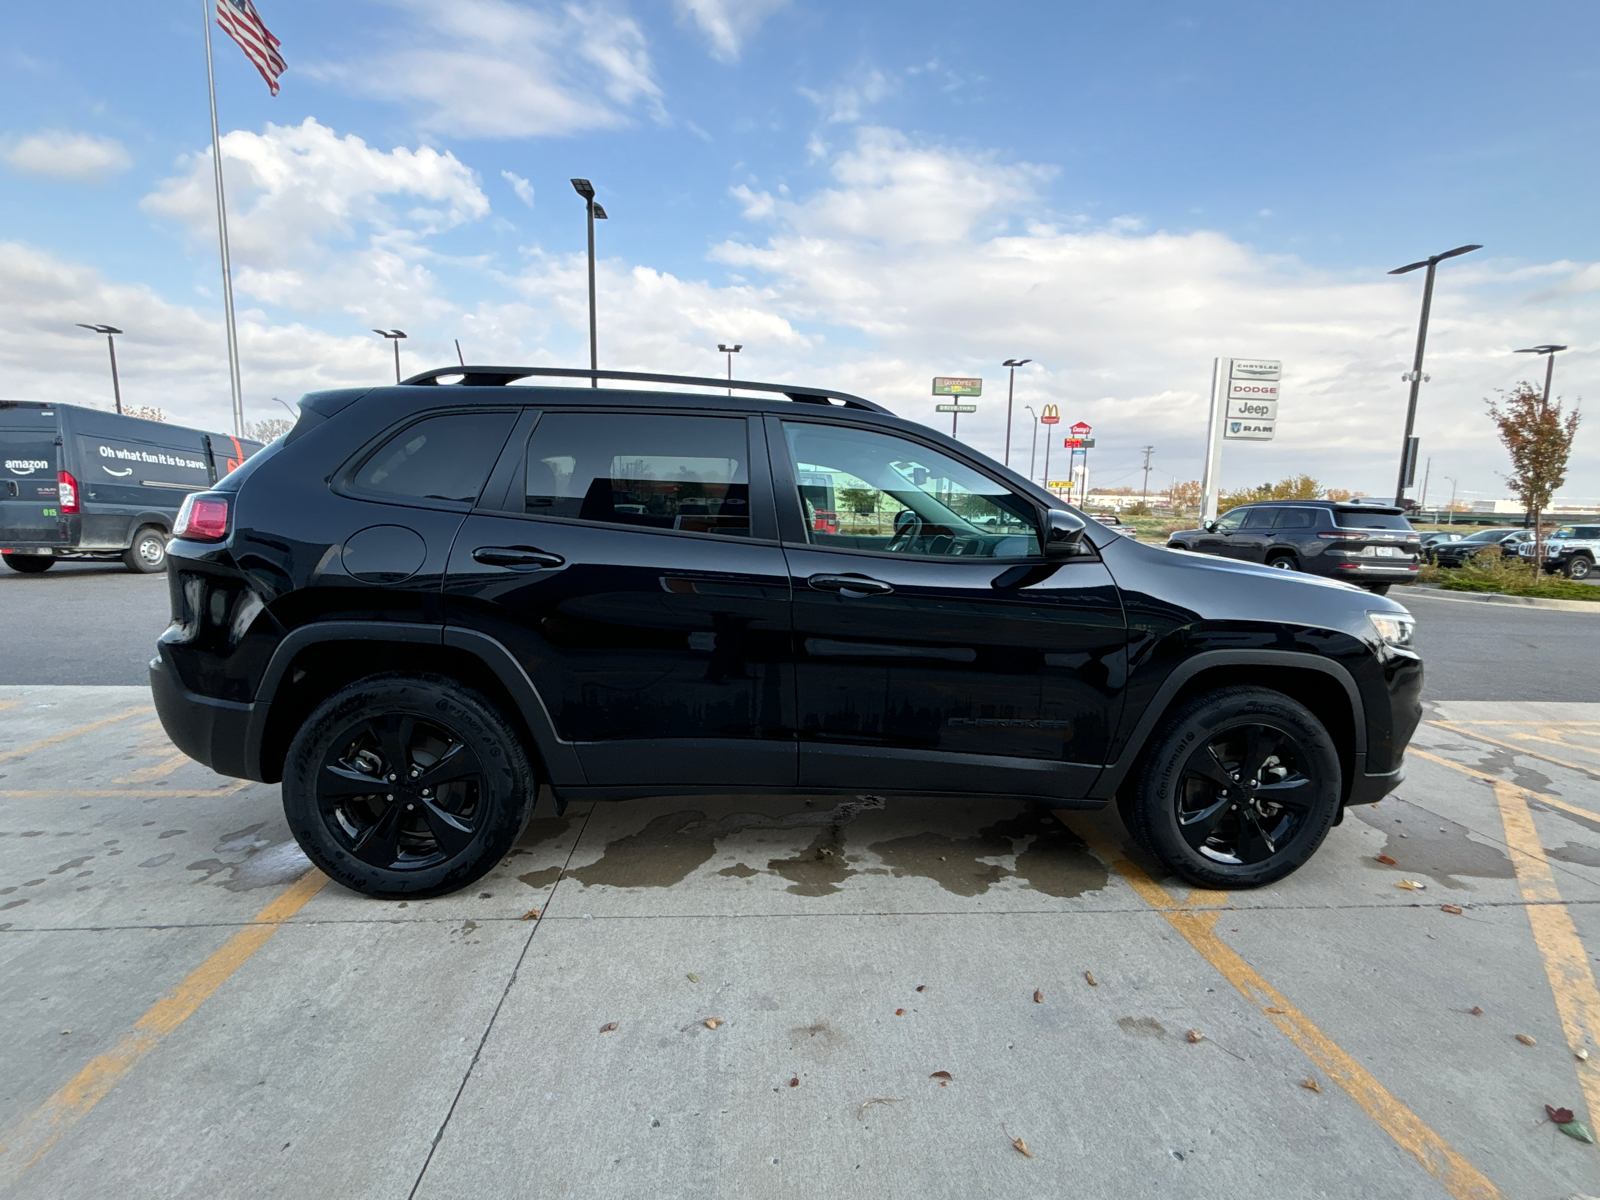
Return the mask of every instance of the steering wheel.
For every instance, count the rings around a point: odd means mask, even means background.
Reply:
[[[924,524],[920,516],[910,509],[900,510],[894,519],[894,533],[886,549],[892,552],[898,552],[908,550],[922,533]]]

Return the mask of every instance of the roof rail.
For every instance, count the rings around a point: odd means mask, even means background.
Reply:
[[[721,389],[732,388],[777,393],[787,396],[791,401],[827,405],[836,400],[845,407],[893,415],[887,408],[858,396],[831,389],[785,384],[764,383],[718,378],[582,369],[489,366],[474,365],[442,368],[419,373],[402,381],[402,385],[440,386],[502,386],[523,378],[544,377],[694,385]],[[459,382],[451,385],[438,385],[441,377],[460,376]]]

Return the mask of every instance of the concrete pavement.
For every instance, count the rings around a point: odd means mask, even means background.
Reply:
[[[0,687],[0,1010],[10,1019],[0,1089],[0,1190],[9,1196],[843,1196],[924,1195],[1283,1197],[1561,1196],[1600,1192],[1598,1153],[1542,1123],[1544,1103],[1600,1114],[1597,1072],[1571,1050],[1600,1047],[1600,1005],[1589,971],[1600,936],[1600,705],[1437,704],[1397,797],[1351,814],[1299,875],[1259,893],[1191,894],[1130,846],[1114,816],[1060,821],[1010,804],[809,797],[653,801],[542,813],[512,855],[470,893],[408,904],[369,901],[320,883],[288,839],[274,787],[226,781],[173,754],[138,688]]]

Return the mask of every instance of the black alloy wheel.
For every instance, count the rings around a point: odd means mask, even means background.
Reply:
[[[1341,769],[1337,752],[1325,728],[1309,710],[1288,696],[1263,688],[1232,686],[1195,697],[1167,717],[1146,746],[1139,778],[1119,796],[1119,808],[1130,833],[1174,873],[1197,886],[1230,889],[1262,886],[1288,876],[1312,856],[1332,825],[1340,805]]]
[[[310,859],[332,878],[356,891],[383,898],[419,897],[453,891],[484,875],[502,858],[525,825],[537,786],[524,750],[503,716],[481,695],[455,681],[435,676],[387,675],[360,681],[331,697],[310,716],[290,746],[284,774],[284,805],[291,829]]]

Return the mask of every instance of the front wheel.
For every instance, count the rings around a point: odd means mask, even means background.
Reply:
[[[387,899],[439,895],[465,887],[489,871],[505,855],[527,822],[537,783],[520,740],[496,707],[473,689],[441,676],[390,674],[358,681],[329,698],[307,718],[289,748],[283,779],[284,808],[292,832],[309,859],[333,879],[355,891]]]
[[[1341,779],[1340,760],[1329,734],[1312,713],[1290,697],[1264,688],[1234,687],[1201,694],[1170,715],[1153,736],[1134,787],[1119,806],[1132,834],[1173,872],[1194,885],[1227,890],[1262,886],[1286,877],[1306,862],[1321,844],[1339,811]]]
[[[1573,557],[1565,564],[1564,571],[1568,578],[1574,580],[1584,580],[1593,572],[1594,564],[1586,557]]]
[[[0,555],[8,567],[21,573],[41,573],[48,570],[55,565],[57,560],[52,556],[13,554]]]

